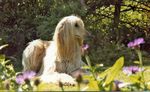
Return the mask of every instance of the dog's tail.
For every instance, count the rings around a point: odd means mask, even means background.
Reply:
[[[45,54],[46,48],[50,45],[50,41],[45,41],[38,39],[36,40],[35,40],[31,42],[29,42],[29,44],[25,49],[23,52],[22,60],[23,70],[24,71],[32,71],[39,72],[40,69],[42,65],[43,58]]]

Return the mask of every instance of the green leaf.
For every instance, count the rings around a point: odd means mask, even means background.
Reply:
[[[0,63],[4,62],[5,60],[5,55],[0,55]]]
[[[105,86],[111,83],[118,74],[122,68],[124,64],[124,57],[120,57],[116,62],[111,68],[109,71],[111,72],[108,72],[107,77],[106,75],[106,79],[103,85],[104,86]]]
[[[111,67],[107,69],[103,72],[99,74],[99,77],[104,77],[110,72],[111,68]]]
[[[139,75],[132,75],[128,77],[130,78],[128,79],[130,79],[132,83],[140,83],[140,79],[139,81],[140,77]]]
[[[89,84],[88,85],[89,89],[97,91],[99,90],[99,88],[97,84],[97,81],[93,80],[90,80]]]
[[[82,69],[90,69],[90,67],[88,66],[82,66]]]
[[[84,75],[82,76],[84,80],[88,80],[89,82],[87,86],[88,86],[88,89],[86,90],[92,90],[96,91],[97,90],[98,92],[99,88],[97,84],[97,81],[91,76],[93,75]]]
[[[140,62],[138,61],[134,61],[135,64],[140,64]]]
[[[89,56],[87,55],[86,54],[85,58],[89,67],[91,68],[92,66],[91,67],[91,62]]]

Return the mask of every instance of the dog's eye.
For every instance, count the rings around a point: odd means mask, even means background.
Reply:
[[[79,28],[78,27],[80,26],[76,23],[75,22],[75,27]]]

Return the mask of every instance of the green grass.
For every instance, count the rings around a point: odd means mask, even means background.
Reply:
[[[92,76],[83,76],[84,81],[85,80],[89,80],[89,84],[81,84],[81,90],[92,91],[98,91],[98,88],[97,83]],[[58,85],[54,84],[48,84],[42,83],[37,87],[35,87],[35,90],[40,91],[61,91],[61,89]],[[115,80],[119,80],[125,82],[130,82],[131,83],[135,81],[133,80],[131,80],[128,75],[127,77],[123,72],[120,72],[116,78],[115,79]],[[144,73],[144,78],[146,82],[150,82],[150,66],[145,66],[146,69]],[[65,86],[63,87],[65,91],[79,91],[78,88],[78,86]]]

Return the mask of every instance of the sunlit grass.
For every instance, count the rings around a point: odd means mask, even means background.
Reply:
[[[91,75],[87,75],[89,76],[83,76],[83,77],[84,80],[88,80],[89,82],[89,84],[85,84],[81,83],[81,89],[80,91],[93,91],[98,91],[98,87],[95,80],[94,79]],[[35,90],[40,91],[62,91],[60,87],[59,86],[55,84],[42,83],[37,86],[39,87],[35,87]],[[129,82],[131,83],[135,81],[133,79],[132,81],[129,77],[129,76],[126,75],[121,71],[115,79],[115,80],[119,80],[125,82]],[[146,82],[150,81],[150,66],[146,66],[143,68],[147,68],[146,69],[144,73],[144,78]],[[78,90],[78,86],[63,86],[65,92],[66,91],[78,91],[80,90]]]

